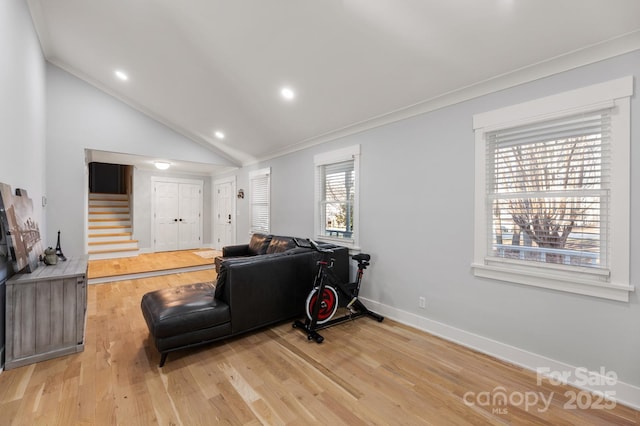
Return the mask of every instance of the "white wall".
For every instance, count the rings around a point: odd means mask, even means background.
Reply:
[[[40,226],[44,243],[50,243],[46,238],[46,227],[41,200],[45,192],[45,63],[26,3],[22,0],[2,0],[0,4],[0,51],[3,57],[0,69],[0,182],[11,185],[12,189],[21,188],[27,189],[29,195],[34,201],[34,215]],[[0,281],[7,271],[3,266],[4,259],[0,257]]]
[[[640,387],[640,288],[625,303],[476,278],[472,275],[474,190],[474,136],[472,128],[473,114],[628,75],[640,76],[640,50],[630,54],[597,63],[377,128],[246,168],[237,173],[239,188],[246,184],[248,172],[256,168],[272,166],[272,233],[311,236],[313,231],[313,154],[340,147],[361,143],[361,247],[372,255],[372,266],[367,271],[361,295],[407,318],[428,319],[572,365],[596,371],[602,367],[616,372],[621,381]],[[632,219],[640,215],[640,104],[637,93],[632,100]],[[631,259],[637,259],[640,252],[640,226],[632,222]],[[239,201],[238,236],[248,235],[248,211]],[[631,269],[632,284],[639,285],[640,265],[636,260]],[[426,297],[427,310],[417,308],[419,296]]]
[[[178,134],[165,126],[59,68],[48,63],[46,70],[48,119],[47,128],[47,175],[49,204],[47,210],[47,220],[50,238],[55,238],[57,230],[61,230],[65,256],[73,256],[84,253],[86,185],[85,149],[90,149],[204,163],[229,165],[229,162],[206,148]],[[146,248],[149,243],[145,229],[150,228],[149,224],[138,229],[145,212],[134,211],[134,238],[138,237],[139,231]]]

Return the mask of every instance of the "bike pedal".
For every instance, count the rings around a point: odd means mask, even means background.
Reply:
[[[351,310],[352,305],[356,302],[357,298],[358,297],[353,297],[350,302],[346,305],[347,308]]]

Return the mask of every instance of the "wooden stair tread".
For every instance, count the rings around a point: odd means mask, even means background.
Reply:
[[[128,248],[124,249],[120,249],[104,250],[99,250],[89,251],[88,254],[96,254],[113,253],[126,252],[137,251],[140,249],[136,248]]]
[[[89,193],[88,225],[89,239],[88,244],[90,259],[94,257],[105,258],[116,258],[132,256],[126,253],[139,254],[139,241],[131,239],[133,226],[131,218],[131,201],[128,194],[111,194]]]
[[[113,241],[104,241],[90,242],[87,244],[92,245],[101,245],[120,244],[127,244],[136,243],[139,241],[137,240],[115,240]]]
[[[96,238],[111,237],[115,237],[130,236],[133,234],[130,232],[122,232],[120,233],[104,233],[90,234],[89,233],[88,238]]]
[[[116,229],[131,228],[131,226],[129,225],[104,225],[102,226],[89,226],[90,231],[91,230],[104,229]]]
[[[98,215],[109,214],[128,215],[130,213],[129,210],[125,210],[121,211],[99,211],[89,212],[90,215],[94,214]]]
[[[92,204],[92,202],[103,202],[122,203],[129,202],[129,200],[125,198],[89,198],[89,204]]]

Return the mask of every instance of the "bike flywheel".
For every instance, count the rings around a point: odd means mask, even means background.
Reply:
[[[338,307],[338,296],[336,291],[333,287],[325,286],[320,299],[320,305],[316,322],[318,324],[322,324],[330,320],[335,313]],[[315,307],[318,302],[318,288],[314,288],[309,294],[306,301],[305,308],[307,317],[312,321],[312,315]]]

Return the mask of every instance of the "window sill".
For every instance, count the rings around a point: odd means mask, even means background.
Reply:
[[[602,281],[602,277],[597,274],[590,276],[584,274],[578,278],[567,273],[555,273],[558,271],[549,271],[531,270],[534,268],[521,268],[508,264],[502,264],[497,262],[489,265],[476,263],[471,264],[475,276],[479,277],[544,288],[589,296],[618,301],[629,302],[629,293],[635,290],[634,286],[621,284],[613,284]]]
[[[317,241],[338,245],[349,248],[350,251],[359,252],[360,248],[353,239],[334,238],[326,236],[321,236],[319,235],[315,237]]]

